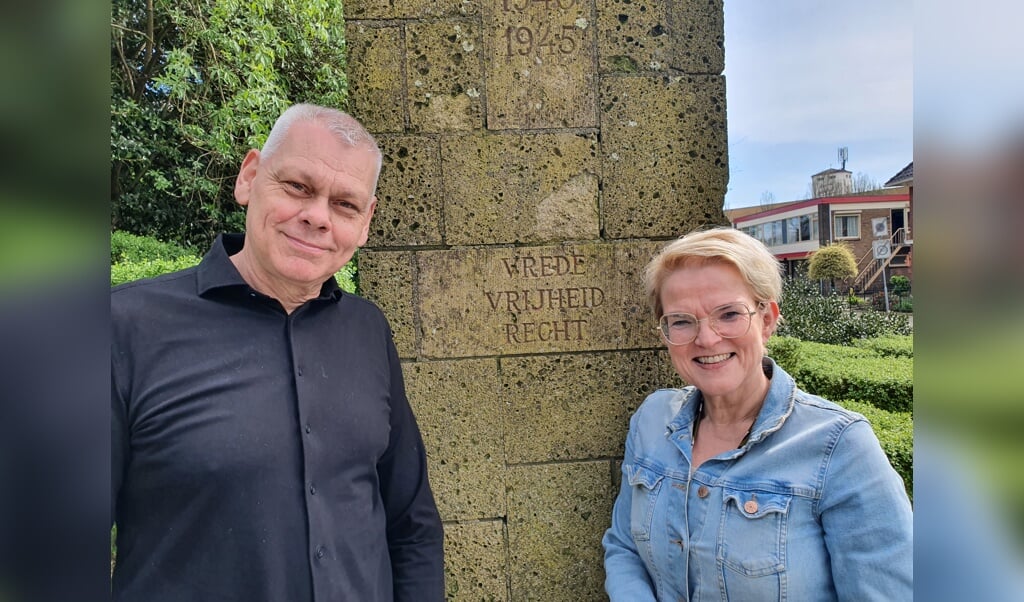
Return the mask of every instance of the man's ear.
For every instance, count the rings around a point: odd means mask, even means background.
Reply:
[[[238,176],[237,176],[234,189],[234,195],[237,203],[242,206],[247,206],[251,192],[252,184],[256,176],[260,158],[260,154],[259,150],[251,149],[247,153],[240,167]]]

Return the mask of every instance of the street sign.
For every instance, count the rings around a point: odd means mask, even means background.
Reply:
[[[873,243],[873,255],[874,259],[879,259],[879,260],[888,258],[891,254],[891,247],[888,239],[884,239],[882,240],[875,240]]]

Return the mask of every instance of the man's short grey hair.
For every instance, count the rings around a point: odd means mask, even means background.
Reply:
[[[338,109],[311,104],[299,103],[291,106],[282,113],[275,122],[260,152],[262,157],[272,156],[276,151],[293,125],[299,122],[315,122],[323,125],[341,142],[352,147],[365,147],[373,153],[376,165],[372,190],[374,195],[382,164],[382,153],[375,138],[352,116]]]

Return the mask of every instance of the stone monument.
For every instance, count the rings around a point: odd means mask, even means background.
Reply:
[[[393,327],[411,400],[424,434],[433,485],[446,530],[446,573],[449,600],[604,600],[601,539],[609,523],[629,416],[651,390],[679,384],[663,351],[641,289],[640,271],[663,242],[699,227],[728,223],[722,209],[727,179],[727,160],[722,1],[570,0],[351,0],[346,6],[350,109],[379,139],[385,156],[371,238],[359,257],[360,291],[383,307]]]

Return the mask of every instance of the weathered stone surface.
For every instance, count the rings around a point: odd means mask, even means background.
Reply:
[[[597,30],[599,65],[601,72],[635,73],[647,71],[663,71],[669,68],[667,47],[671,45],[667,24],[666,3],[656,0],[635,2],[631,0],[597,0]]]
[[[360,120],[368,130],[376,133],[404,131],[404,82],[402,77],[403,53],[401,28],[397,27],[372,27],[356,22],[347,22],[346,27],[346,41],[349,51],[347,70],[349,86],[350,110],[353,116]]]
[[[484,80],[480,56],[482,47],[478,27],[473,20],[435,21],[410,23],[406,28],[406,58],[407,88],[411,131],[424,132],[456,131],[477,129],[483,127],[483,111],[481,101]]]
[[[427,452],[432,488],[443,520],[457,520],[505,516],[504,485],[504,455],[502,443],[502,409],[499,399],[499,383],[496,359],[459,361],[405,363],[403,367],[408,396],[416,414]]]
[[[598,239],[600,232],[598,213],[598,178],[597,141],[594,135],[552,134],[499,135],[487,134],[445,137],[442,142],[442,163],[445,181],[447,243],[459,245],[492,243]]]
[[[668,3],[668,28],[671,39],[669,63],[673,68],[689,74],[721,74],[724,70],[724,11],[723,0],[686,0]]]
[[[479,0],[347,0],[344,6],[346,19],[418,19],[435,17],[472,16],[479,13]]]
[[[364,249],[358,254],[358,265],[361,295],[375,302],[381,309],[390,322],[399,356],[403,358],[414,357],[416,352],[416,330],[414,320],[414,297],[413,292],[414,272],[413,268],[414,264],[413,254],[409,252],[380,252]]]
[[[518,357],[501,359],[501,375],[502,399],[506,400],[506,417],[505,455],[510,464],[559,460],[579,460],[622,455],[630,416],[647,396],[655,390],[680,384],[664,352],[634,352]]]
[[[597,0],[598,24],[597,29],[600,72],[638,73],[636,72],[675,70],[693,74],[718,74],[724,70],[724,13],[721,0],[686,0],[668,3],[653,1],[613,0]]]
[[[602,156],[604,180],[602,207],[606,235],[613,238],[654,237],[675,237],[703,226],[728,224],[721,206],[728,177],[724,78],[717,76],[689,76],[685,77],[614,77],[603,80],[601,96],[602,110]]]
[[[595,84],[597,80],[593,58],[594,44],[591,2],[583,0],[484,0],[482,6],[484,37],[488,41],[487,126],[493,130],[525,128],[595,127],[597,123]]]
[[[566,244],[558,246],[522,248],[465,248],[417,253],[417,289],[419,296],[422,339],[421,353],[427,357],[442,358],[569,351],[657,348],[659,344],[636,274],[660,245],[646,242],[610,244]]]
[[[442,243],[442,208],[439,145],[436,139],[413,136],[379,136],[378,141],[383,154],[383,163],[377,191],[378,203],[371,225],[368,246],[408,246]]]
[[[509,507],[508,526],[512,600],[586,601],[607,599],[603,591],[604,572],[601,539],[610,522],[613,495],[609,482],[609,461],[522,466],[510,468],[508,490]]]
[[[504,524],[499,520],[492,521],[451,524],[445,524],[445,571],[446,599],[450,602],[471,602],[507,600],[508,567],[506,561]]]

